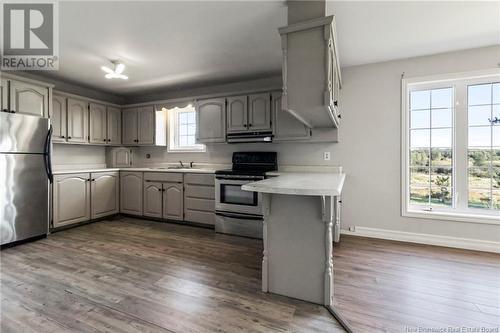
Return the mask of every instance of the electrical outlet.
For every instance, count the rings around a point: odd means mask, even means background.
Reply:
[[[331,158],[330,152],[324,152],[323,155],[323,157],[325,161],[329,161]]]
[[[355,226],[349,226],[349,231],[354,232],[355,232]]]

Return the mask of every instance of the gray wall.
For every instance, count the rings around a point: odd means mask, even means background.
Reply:
[[[333,159],[344,167],[347,177],[343,197],[343,215],[342,226],[345,230],[350,225],[409,232],[495,241],[500,241],[500,227],[495,225],[409,218],[403,218],[400,211],[401,193],[400,180],[401,166],[400,146],[401,138],[401,117],[400,92],[401,74],[405,72],[406,77],[412,77],[445,73],[452,73],[491,68],[496,68],[500,60],[500,46],[490,47],[382,63],[344,68],[342,73],[344,86],[341,92],[342,125],[340,135],[340,143],[333,146]]]

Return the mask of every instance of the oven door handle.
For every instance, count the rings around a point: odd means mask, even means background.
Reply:
[[[261,216],[253,216],[236,214],[228,213],[216,212],[216,215],[225,217],[238,219],[251,220],[261,220],[264,218]]]

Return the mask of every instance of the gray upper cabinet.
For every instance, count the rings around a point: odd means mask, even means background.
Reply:
[[[67,136],[68,142],[82,143],[86,143],[88,140],[88,103],[85,101],[69,98],[67,100]]]
[[[8,99],[8,80],[1,78],[0,81],[0,104],[1,110],[9,110]]]
[[[53,132],[52,137],[54,142],[65,142],[67,135],[67,109],[66,98],[62,96],[57,95],[53,95],[52,102],[51,123],[53,127]]]
[[[122,143],[125,145],[136,145],[138,140],[137,137],[137,129],[138,125],[137,112],[137,108],[130,108],[122,110]]]
[[[89,132],[89,142],[96,144],[107,144],[107,136],[106,113],[106,106],[102,104],[90,103],[89,110],[90,123]]]
[[[155,114],[153,106],[146,106],[138,108],[138,143],[142,145],[153,145],[155,137]]]
[[[281,109],[281,105],[282,101],[281,92],[272,94],[273,112],[274,119],[273,123],[274,141],[300,141],[309,140],[311,137],[311,130],[288,112]]]
[[[227,133],[235,132],[239,132],[246,131],[248,127],[248,98],[245,94],[245,96],[236,96],[227,98]]]
[[[122,115],[122,143],[125,145],[154,145],[155,125],[155,115],[153,106],[146,106],[144,107],[124,109]]]
[[[216,98],[212,99],[206,99],[197,101],[196,113],[197,117],[197,129],[196,138],[198,143],[218,143],[226,141],[226,102],[225,98]]]
[[[283,91],[282,108],[287,111],[310,128],[326,128],[338,127],[339,123],[338,104],[338,92],[341,87],[340,65],[338,59],[338,52],[336,44],[336,36],[334,15],[293,24],[279,29],[283,53],[282,71],[283,79]]]
[[[248,96],[248,129],[251,131],[261,131],[272,130],[271,111],[271,99],[269,93],[264,93],[260,94],[254,94]]]
[[[49,117],[49,94],[50,89],[47,87],[15,80],[10,80],[10,110],[19,113],[39,116],[42,117]]]
[[[117,145],[121,144],[121,111],[118,107],[107,106],[107,143],[113,145]]]

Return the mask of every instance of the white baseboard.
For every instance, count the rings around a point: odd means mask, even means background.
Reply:
[[[489,252],[500,253],[500,242],[486,241],[482,240],[435,235],[414,233],[381,229],[355,226],[355,231],[341,230],[341,234],[364,237],[375,238],[398,241],[422,244],[448,247]]]

